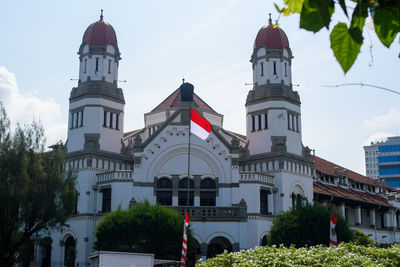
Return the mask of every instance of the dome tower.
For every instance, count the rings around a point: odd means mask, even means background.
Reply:
[[[78,52],[79,58],[79,77],[78,86],[73,88],[70,95],[68,135],[67,150],[68,153],[75,152],[82,152],[86,153],[92,151],[104,153],[108,152],[121,153],[121,141],[123,133],[123,115],[125,102],[122,89],[117,86],[119,59],[121,60],[115,31],[111,25],[104,20],[103,15],[103,11],[101,11],[100,19],[88,26],[83,36],[81,45]]]
[[[254,43],[251,59],[253,74],[253,89],[249,91],[246,102],[246,120],[247,138],[249,141],[249,155],[253,155],[271,152],[288,153],[302,156],[301,130],[300,109],[300,99],[298,93],[292,90],[291,64],[293,56],[290,48],[288,39],[284,31],[278,25],[274,25],[270,16],[268,24],[264,26],[259,30]]]

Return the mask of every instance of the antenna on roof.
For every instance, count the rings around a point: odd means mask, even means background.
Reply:
[[[103,9],[101,9],[100,21],[103,21]]]

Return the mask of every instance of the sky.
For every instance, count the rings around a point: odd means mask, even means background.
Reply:
[[[182,84],[182,78],[194,85],[196,93],[219,113],[224,115],[224,128],[240,133],[245,134],[245,102],[248,91],[252,89],[252,70],[250,59],[255,38],[259,29],[268,22],[268,13],[272,13],[273,22],[278,19],[274,3],[282,6],[283,0],[214,0],[192,1],[185,0],[113,1],[56,1],[4,1],[0,10],[0,97],[13,124],[40,120],[45,127],[48,145],[67,138],[68,100],[71,89],[77,85],[78,74],[79,60],[77,53],[85,30],[89,25],[99,19],[100,10],[104,8],[104,19],[112,25],[116,32],[122,59],[119,66],[119,80],[119,86],[123,89],[126,103],[125,110],[125,132],[144,127],[143,114],[150,111]],[[315,155],[365,175],[365,169],[363,145],[395,135],[400,135],[400,95],[365,86],[325,87],[331,85],[354,83],[371,84],[399,91],[400,60],[398,56],[400,52],[399,35],[388,50],[380,43],[371,27],[364,27],[364,44],[352,69],[345,76],[330,49],[329,32],[338,21],[350,23],[338,7],[329,30],[323,29],[316,34],[299,29],[299,16],[280,17],[278,23],[288,36],[290,46],[293,53],[292,68],[293,83],[301,98],[303,144],[315,150]]]

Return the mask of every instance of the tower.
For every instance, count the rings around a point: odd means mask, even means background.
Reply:
[[[86,29],[78,52],[80,64],[78,86],[73,88],[70,95],[67,153],[82,151],[97,151],[121,153],[121,141],[123,134],[123,124],[124,106],[125,102],[122,90],[117,87],[118,70],[120,55],[116,35],[112,26],[103,19],[102,12],[99,21],[93,23]]]
[[[246,102],[246,133],[249,144],[248,148],[249,155],[253,155],[271,152],[286,152],[297,155],[302,155],[301,132],[300,99],[298,93],[292,90],[291,63],[293,58],[288,39],[284,31],[276,25],[273,25],[270,17],[269,23],[260,29],[255,40],[251,60],[253,72],[253,89],[249,91]]]

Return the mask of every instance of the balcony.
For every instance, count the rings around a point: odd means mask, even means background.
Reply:
[[[133,171],[131,170],[121,170],[117,171],[105,172],[97,174],[97,184],[107,183],[116,182],[132,182],[133,180]]]
[[[238,222],[247,221],[247,206],[245,202],[240,204],[227,207],[215,207],[203,206],[197,207],[189,206],[191,207],[184,206],[172,207],[177,211],[183,216],[186,209],[191,220],[192,221],[227,221],[232,222],[230,221]]]
[[[258,172],[240,172],[240,183],[258,183],[262,184],[273,185],[274,183],[274,176],[273,176],[269,174]]]

